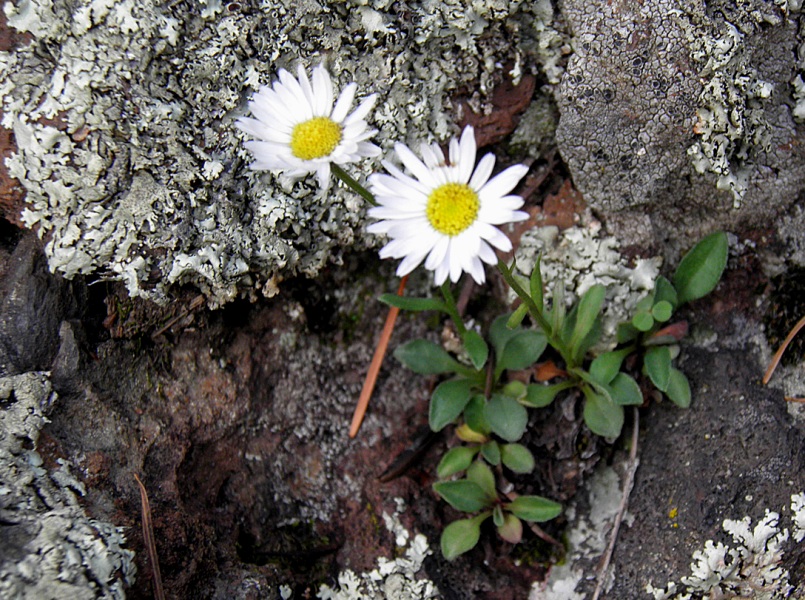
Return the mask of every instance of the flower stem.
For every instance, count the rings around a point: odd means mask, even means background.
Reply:
[[[463,341],[464,336],[467,331],[460,316],[455,299],[449,285],[446,280],[441,286],[441,291],[444,298],[448,314],[454,322],[459,334]]]
[[[371,206],[378,206],[378,204],[374,197],[370,192],[347,173],[337,164],[333,163],[331,167],[332,172],[343,182],[350,188],[357,193],[368,202]]]

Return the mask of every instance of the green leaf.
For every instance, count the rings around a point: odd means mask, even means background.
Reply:
[[[497,528],[503,525],[505,521],[504,513],[500,505],[494,507],[492,512],[493,522]]]
[[[659,275],[655,282],[653,302],[657,303],[665,301],[671,304],[673,309],[677,307],[679,303],[677,292],[669,280],[663,276]]]
[[[519,496],[504,508],[521,519],[532,522],[542,522],[550,520],[558,516],[561,512],[562,508],[560,504],[546,498],[538,496]]]
[[[447,502],[456,509],[465,512],[476,512],[490,505],[495,497],[489,497],[483,489],[477,483],[464,479],[456,481],[441,481],[433,484],[434,490]]]
[[[704,238],[683,257],[673,277],[674,286],[678,295],[679,304],[683,304],[700,298],[708,294],[714,289],[721,277],[727,262],[728,252],[728,241],[725,232],[716,232]]]
[[[508,319],[505,326],[509,329],[514,329],[518,328],[521,324],[525,316],[528,312],[528,307],[525,303],[521,303]]]
[[[538,255],[530,277],[529,286],[531,297],[540,313],[544,311],[543,284],[541,273],[541,254]]]
[[[437,474],[440,479],[444,479],[465,470],[469,467],[478,451],[478,447],[458,446],[449,450],[442,458],[437,468]]]
[[[453,560],[458,556],[472,549],[477,543],[480,537],[480,524],[490,515],[486,513],[473,518],[457,520],[449,524],[442,532],[440,543],[442,553],[446,560]]]
[[[570,342],[570,349],[573,354],[577,355],[580,348],[591,332],[601,310],[606,291],[606,288],[602,284],[597,284],[592,286],[584,293],[579,301],[576,313],[576,318],[574,327]]]
[[[464,419],[466,424],[474,431],[484,435],[489,435],[491,432],[491,427],[486,414],[487,402],[483,395],[478,394],[472,397],[464,410]]]
[[[509,382],[503,387],[502,392],[503,394],[518,400],[522,398],[526,395],[526,384],[520,381],[514,380]]]
[[[503,516],[503,523],[496,526],[496,531],[501,538],[509,543],[516,544],[521,541],[523,528],[522,523],[517,517],[512,514],[508,513]]]
[[[609,384],[619,372],[623,360],[631,353],[631,349],[628,348],[620,350],[607,352],[600,355],[593,360],[588,371],[592,377],[603,384]]]
[[[479,333],[473,330],[466,330],[463,336],[463,343],[466,350],[474,367],[479,370],[483,368],[488,358],[489,350],[487,345]]]
[[[642,393],[638,384],[631,376],[625,373],[618,372],[610,384],[611,394],[614,402],[619,405],[634,405],[639,406],[643,404],[644,400]]]
[[[654,318],[651,312],[637,312],[632,318],[631,323],[635,329],[641,332],[647,332],[654,326]]]
[[[519,440],[525,431],[528,421],[528,415],[526,410],[519,402],[507,396],[499,394],[494,394],[486,406],[486,416],[492,431],[506,441],[511,442]]]
[[[667,390],[664,391],[670,400],[682,408],[686,408],[690,406],[691,400],[691,392],[690,385],[686,376],[678,369],[672,368],[670,375]]]
[[[496,488],[494,475],[490,467],[483,462],[479,461],[474,461],[467,470],[467,480],[476,483],[484,492],[489,500],[496,499],[498,495]]]
[[[646,352],[644,359],[644,364],[646,372],[654,385],[661,391],[666,392],[669,382],[672,367],[671,362],[671,354],[668,346],[652,346]]]
[[[481,446],[481,454],[488,463],[494,466],[500,465],[501,455],[500,446],[493,439]]]
[[[584,421],[592,432],[603,437],[610,438],[615,438],[619,436],[624,422],[624,414],[623,407],[615,404],[604,396],[594,391],[587,386],[584,386],[585,400],[583,415]]]
[[[638,338],[640,334],[640,331],[630,323],[622,323],[618,325],[616,336],[618,344],[624,344],[632,341]]]
[[[559,392],[570,387],[566,381],[552,385],[530,384],[527,387],[526,396],[518,401],[524,405],[533,408],[542,408],[549,405],[554,399]]]
[[[525,474],[532,472],[535,466],[535,460],[532,454],[526,447],[521,444],[512,443],[514,444],[505,444],[500,447],[500,456],[503,463],[507,468],[516,473]]]
[[[511,315],[502,315],[495,319],[490,327],[489,333],[489,337],[497,357],[500,357],[507,342],[514,336],[522,330],[521,328],[511,329],[507,327],[507,323]]]
[[[552,331],[558,333],[563,331],[566,313],[565,294],[565,285],[564,281],[560,279],[555,285],[553,290],[553,294],[551,314],[551,321]]]
[[[496,374],[499,375],[504,369],[519,370],[532,366],[542,354],[547,346],[547,340],[545,334],[540,331],[532,330],[521,330],[509,339],[504,346],[502,353],[498,355],[498,362],[496,366]]]
[[[409,311],[415,312],[433,310],[447,312],[447,308],[442,300],[433,298],[422,298],[406,297],[395,294],[384,294],[379,297],[380,302],[390,306]]]
[[[651,313],[655,321],[661,322],[665,322],[669,320],[673,313],[673,307],[670,302],[663,300],[656,303],[652,308]]]
[[[394,352],[394,356],[407,367],[418,374],[440,374],[450,372],[462,372],[467,370],[454,359],[440,346],[427,340],[420,339],[408,342],[398,347]]]
[[[439,431],[452,422],[462,413],[470,400],[472,394],[471,390],[473,382],[462,378],[443,382],[436,387],[431,398],[429,413],[429,423],[432,430]]]

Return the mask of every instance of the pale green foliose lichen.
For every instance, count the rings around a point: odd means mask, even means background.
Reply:
[[[416,145],[456,133],[453,99],[469,90],[480,107],[498,81],[544,65],[557,78],[562,37],[551,28],[552,8],[547,0],[531,3],[496,0],[420,0],[401,4],[386,0],[334,1],[294,0],[175,2],[169,5],[151,0],[10,0],[3,5],[10,26],[34,36],[30,44],[0,55],[0,89],[3,95],[3,126],[14,130],[18,150],[6,163],[28,192],[23,220],[47,241],[46,251],[51,268],[69,276],[92,272],[123,280],[132,294],[163,301],[172,285],[187,283],[200,287],[213,306],[258,289],[271,296],[283,278],[299,273],[314,276],[326,263],[338,263],[344,249],[373,247],[378,241],[364,233],[364,207],[358,197],[336,185],[320,194],[314,179],[299,181],[248,170],[251,158],[233,121],[247,112],[246,102],[255,90],[275,79],[278,69],[326,64],[339,87],[357,81],[360,96],[377,92],[380,98],[369,122],[380,130],[375,141],[387,152],[396,140]],[[362,177],[378,166],[366,163],[355,167],[354,174]]]
[[[67,463],[61,460],[59,469],[48,472],[35,448],[41,429],[46,421],[45,414],[55,399],[47,373],[27,373],[0,379],[0,513],[4,530],[3,554],[0,558],[0,597],[21,599],[64,598],[84,600],[125,598],[124,588],[133,582],[135,571],[132,552],[125,549],[122,530],[109,523],[88,518],[76,497],[85,494],[84,485],[71,474]]]
[[[780,514],[767,510],[764,517],[752,528],[749,516],[737,521],[726,519],[723,523],[723,530],[732,537],[733,546],[708,539],[703,549],[694,552],[690,575],[681,578],[681,586],[672,581],[663,588],[656,588],[648,584],[645,591],[657,600],[688,600],[712,598],[751,597],[757,600],[776,600],[790,597],[795,588],[789,583],[789,571],[782,565],[785,552],[791,546],[789,529],[780,525]],[[805,521],[805,493],[791,496],[793,536],[796,542],[801,542],[804,536],[802,526]]]
[[[563,295],[566,306],[571,307],[592,285],[601,284],[607,289],[602,316],[602,339],[593,349],[594,353],[604,351],[615,347],[617,326],[631,318],[637,303],[653,289],[662,261],[660,257],[636,259],[631,267],[618,250],[619,244],[615,238],[601,235],[601,224],[593,220],[560,232],[555,226],[532,229],[523,234],[515,254],[516,263],[520,276],[529,277],[538,256],[541,256],[541,270],[545,288],[545,299],[552,302],[557,293],[557,286],[563,286]]]
[[[697,111],[697,122],[694,128],[697,138],[687,151],[696,170],[700,173],[714,173],[717,177],[717,187],[731,192],[735,209],[739,207],[748,188],[750,176],[755,170],[758,153],[769,151],[772,142],[766,104],[775,91],[773,83],[763,80],[754,64],[753,47],[747,43],[747,38],[761,30],[763,26],[782,26],[786,15],[785,3],[756,1],[743,13],[724,13],[720,19],[704,19],[698,13],[678,11],[677,17],[688,38],[691,50],[691,58],[699,64],[699,75],[704,82]]]

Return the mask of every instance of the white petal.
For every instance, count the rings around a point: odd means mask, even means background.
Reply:
[[[346,125],[362,120],[367,116],[373,107],[377,99],[377,94],[372,94],[364,99],[358,107],[344,120],[343,124]]]
[[[298,75],[297,79],[302,90],[308,102],[311,106],[315,105],[315,95],[312,88],[304,67],[300,64],[297,70]]]
[[[402,162],[415,177],[421,182],[427,186],[435,187],[436,180],[429,169],[425,165],[408,147],[403,144],[398,142],[394,147],[395,151]]]
[[[328,72],[323,66],[320,65],[313,70],[312,81],[314,97],[313,105],[314,109],[315,116],[326,116],[330,115],[333,104],[334,95],[332,81]]]
[[[505,252],[511,251],[512,247],[511,241],[505,234],[492,225],[483,222],[477,221],[472,227],[475,233],[495,247]]]
[[[449,246],[449,238],[446,236],[441,236],[440,238],[431,250],[426,260],[425,265],[426,269],[431,270],[435,270],[438,266],[444,262]]]
[[[445,281],[449,273],[449,263],[446,256],[445,258],[436,268],[434,274],[434,283],[438,286],[442,285]]]
[[[477,147],[474,135],[474,129],[470,126],[466,126],[463,132],[459,143],[457,163],[451,160],[458,168],[458,175],[460,183],[465,183],[469,182],[475,166],[476,154]]]
[[[420,148],[420,152],[423,158],[425,165],[430,169],[436,169],[436,168],[444,165],[444,156],[440,149],[436,146],[437,153],[434,149],[434,147],[423,143]]]
[[[516,165],[506,169],[487,182],[478,192],[482,202],[488,200],[506,195],[514,188],[527,172],[529,168],[524,165]]]
[[[484,156],[478,164],[469,182],[471,188],[476,191],[480,190],[487,182],[494,168],[496,160],[493,154],[489,153]]]
[[[330,116],[333,121],[340,124],[345,118],[352,105],[357,90],[357,86],[354,82],[347,85],[342,91]]]
[[[384,160],[380,162],[392,176],[413,189],[415,189],[426,196],[430,194],[433,188],[428,186],[404,173],[392,163]]]
[[[497,256],[492,248],[485,241],[481,240],[478,255],[482,261],[492,265],[497,264]]]

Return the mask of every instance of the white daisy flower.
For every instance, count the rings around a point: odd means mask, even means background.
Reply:
[[[292,177],[300,177],[315,172],[323,188],[328,188],[331,162],[340,165],[379,155],[381,149],[367,141],[378,131],[368,128],[365,118],[377,100],[375,93],[369,96],[349,115],[358,85],[351,83],[346,86],[333,106],[334,97],[333,84],[328,71],[321,65],[313,69],[311,82],[303,67],[299,66],[297,79],[284,69],[279,70],[279,81],[275,81],[272,87],[262,86],[249,103],[250,110],[255,118],[243,117],[236,121],[237,127],[257,139],[245,142],[246,147],[254,154],[255,160],[250,166],[257,170],[284,171]]]
[[[401,276],[409,273],[424,260],[426,269],[433,271],[436,285],[441,285],[448,276],[455,283],[463,272],[468,272],[478,284],[486,281],[482,262],[496,265],[497,259],[493,247],[505,252],[513,248],[510,239],[494,225],[527,220],[528,214],[518,210],[524,203],[520,196],[508,195],[529,169],[522,165],[512,166],[490,179],[496,157],[487,153],[475,168],[476,146],[473,128],[467,125],[459,140],[452,138],[449,144],[449,164],[438,145],[422,145],[421,152],[424,163],[406,146],[400,143],[395,144],[395,153],[414,177],[409,176],[387,161],[382,163],[390,175],[378,174],[370,176],[369,182],[379,206],[370,209],[367,214],[379,220],[368,227],[369,232],[389,235],[391,241],[380,250],[381,258],[403,258],[396,272]]]

